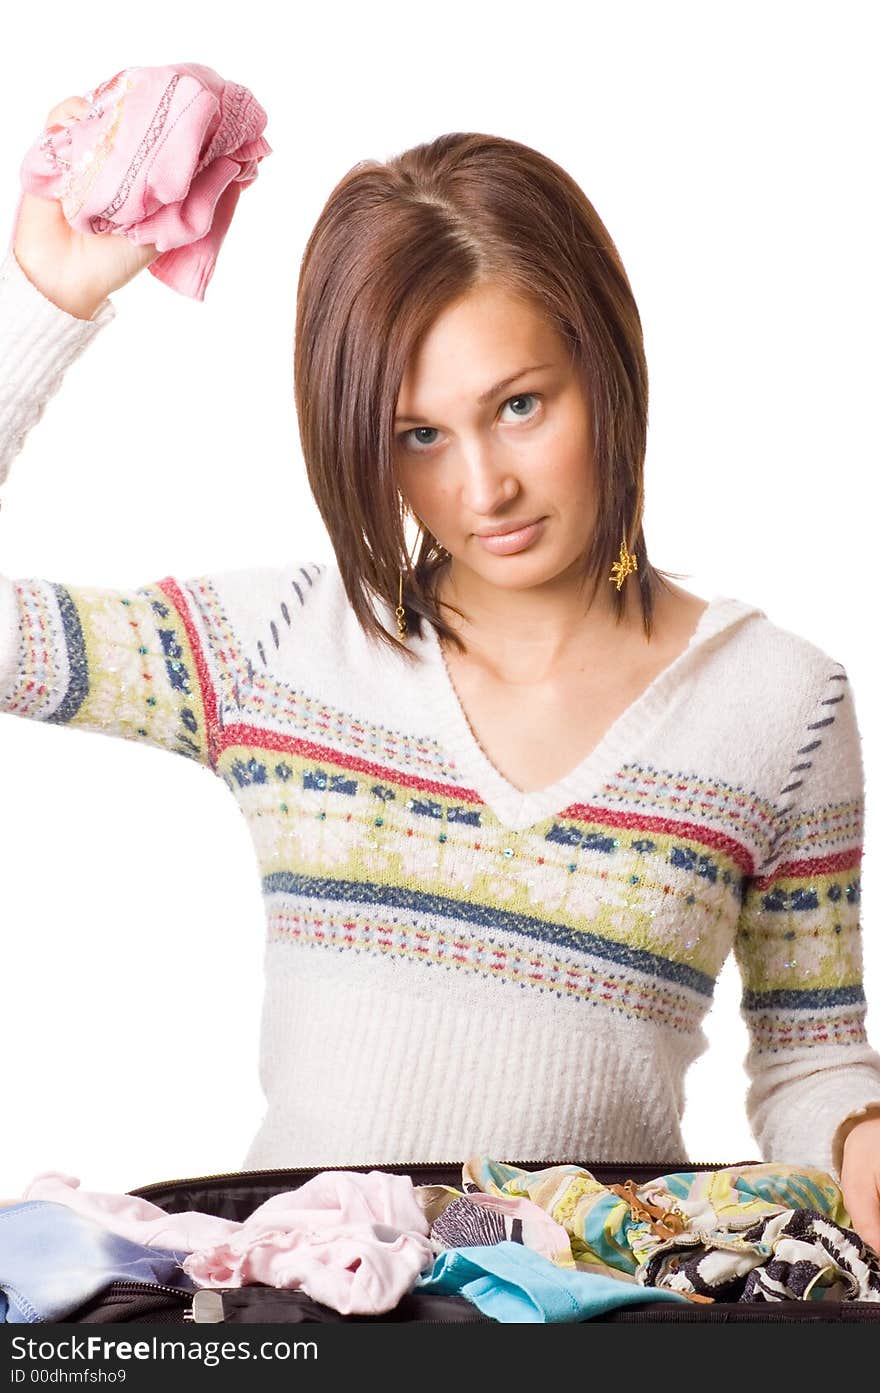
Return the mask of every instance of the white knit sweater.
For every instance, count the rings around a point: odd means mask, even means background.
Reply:
[[[868,1107],[880,1109],[880,1057],[865,1039],[859,904],[864,794],[860,739],[851,691],[842,664],[747,602],[716,594],[686,650],[629,706],[577,768],[541,792],[519,792],[493,767],[469,729],[432,630],[409,641],[423,660],[411,668],[359,630],[334,565],[296,562],[113,590],[0,576],[0,710],[115,735],[179,752],[223,779],[248,821],[261,874],[266,913],[265,984],[260,1070],[268,1111],[243,1163],[247,1167],[459,1160],[478,1151],[509,1160],[681,1162],[685,1074],[707,1043],[702,1027],[718,972],[732,951],[743,975],[742,1013],[750,1031],[748,1115],[761,1157],[838,1169],[845,1128]],[[30,284],[10,251],[0,268],[0,481],[72,361],[116,315],[108,299],[90,322],[69,317]]]

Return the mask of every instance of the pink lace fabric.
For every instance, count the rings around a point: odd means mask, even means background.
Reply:
[[[90,108],[81,118],[47,126],[23,159],[20,174],[23,192],[59,201],[70,225],[78,231],[127,236],[134,244],[155,244],[160,254],[147,268],[155,277],[177,291],[202,301],[242,190],[256,180],[259,161],[273,150],[262,135],[268,117],[247,87],[222,79],[213,69],[199,64],[184,63],[153,67],[128,67],[83,95]],[[19,209],[13,219],[12,247]]]

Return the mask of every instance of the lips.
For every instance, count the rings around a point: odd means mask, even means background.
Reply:
[[[496,529],[492,529],[482,534],[478,533],[476,535],[482,539],[488,537],[507,535],[516,532],[524,531],[528,528],[536,524],[541,519],[534,519],[518,523],[506,524]]]
[[[525,549],[537,539],[543,530],[546,520],[542,518],[530,524],[499,534],[489,536],[476,534],[476,539],[483,549],[495,555],[509,555]]]

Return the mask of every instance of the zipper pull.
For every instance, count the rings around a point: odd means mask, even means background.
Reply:
[[[222,1291],[209,1288],[203,1288],[196,1291],[193,1296],[190,1319],[198,1323],[215,1323],[224,1321],[224,1315]]]

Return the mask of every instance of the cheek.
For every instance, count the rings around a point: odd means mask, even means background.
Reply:
[[[569,498],[590,496],[594,491],[595,473],[587,424],[580,412],[558,417],[553,426],[542,438],[536,454],[536,464],[542,480],[548,488]]]
[[[421,495],[423,491],[418,473],[411,466],[405,457],[396,457],[395,462],[395,478],[397,486],[406,501],[417,510]]]
[[[432,481],[427,469],[413,469],[402,465],[398,470],[398,484],[405,500],[413,512],[422,519],[432,519],[436,522],[443,518],[449,505],[443,494]]]

